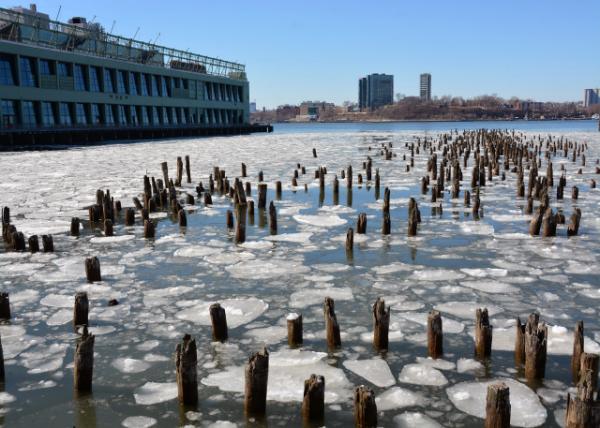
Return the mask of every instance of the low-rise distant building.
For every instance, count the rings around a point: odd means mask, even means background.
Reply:
[[[523,113],[538,113],[543,111],[543,103],[541,102],[529,101],[522,101],[520,100],[515,103],[514,109],[521,111]]]
[[[327,113],[335,111],[335,105],[332,103],[323,102],[319,101],[306,101],[302,103],[301,102],[299,115],[305,117],[310,120],[317,120],[321,116]]]
[[[591,107],[589,106],[600,104],[600,88],[595,88],[597,89],[585,89],[584,94],[584,107]]]
[[[257,105],[255,101],[254,102],[250,102],[249,107],[249,112],[251,113],[255,113],[257,110]]]

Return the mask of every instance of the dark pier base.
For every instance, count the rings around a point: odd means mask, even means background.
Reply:
[[[27,149],[59,148],[63,146],[81,146],[103,144],[113,141],[134,140],[144,140],[195,137],[245,135],[256,132],[265,132],[269,133],[273,131],[273,125],[243,125],[239,126],[215,127],[188,127],[148,128],[125,128],[63,129],[8,130],[0,130],[0,151],[15,150],[20,148]]]

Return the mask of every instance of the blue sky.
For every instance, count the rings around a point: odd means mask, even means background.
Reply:
[[[60,21],[76,15],[94,18],[109,30],[115,19],[114,33],[132,37],[139,26],[138,39],[150,42],[160,33],[159,44],[244,63],[250,80],[251,100],[256,100],[259,107],[269,107],[306,100],[357,101],[357,79],[371,72],[394,74],[395,93],[415,96],[418,92],[418,80],[420,72],[431,72],[433,96],[450,95],[468,97],[485,94],[550,101],[581,100],[585,87],[600,87],[600,1],[596,0],[455,0],[410,1],[373,0],[319,1],[233,0],[225,1],[189,0],[163,1],[99,0],[95,1],[69,0],[50,1],[37,0],[38,9],[55,17],[61,4]],[[2,2],[5,7],[19,4]]]

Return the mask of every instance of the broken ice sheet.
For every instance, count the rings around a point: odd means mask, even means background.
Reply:
[[[362,377],[373,384],[379,387],[387,387],[395,384],[396,383],[393,375],[386,361],[378,357],[374,358],[361,360],[346,360],[343,364],[345,368]]]
[[[218,302],[225,310],[227,318],[227,323],[229,328],[235,328],[241,325],[246,324],[254,320],[264,313],[268,308],[268,304],[262,300],[252,297],[247,298],[238,298],[222,300]],[[182,310],[177,313],[176,317],[181,320],[190,321],[202,325],[211,325],[209,310],[210,305],[217,302],[197,302],[192,306]]]

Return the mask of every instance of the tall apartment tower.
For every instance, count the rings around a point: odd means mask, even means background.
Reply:
[[[428,101],[432,100],[431,99],[431,74],[427,73],[424,73],[420,75],[420,96],[421,100]]]
[[[359,108],[362,110],[368,109],[372,110],[393,103],[393,75],[381,74],[375,73],[359,79]]]
[[[600,104],[600,88],[596,89],[585,89],[584,94],[584,107],[589,107],[593,105]]]

